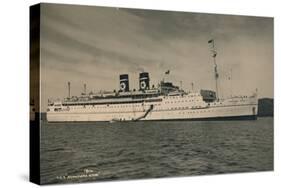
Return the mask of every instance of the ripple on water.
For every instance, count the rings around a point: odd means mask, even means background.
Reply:
[[[134,122],[112,124],[102,123],[80,123],[52,125],[44,124],[42,127],[41,154],[41,167],[42,183],[50,183],[99,181],[121,179],[129,179],[193,175],[268,170],[273,170],[273,118],[260,118],[256,121],[206,122],[187,122],[183,121],[177,122]],[[85,178],[73,180],[61,180],[56,178],[57,176],[70,175],[75,175],[83,173],[85,169],[91,170],[100,174],[94,178]]]

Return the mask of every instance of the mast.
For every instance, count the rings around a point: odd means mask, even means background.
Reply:
[[[84,93],[86,96],[86,84],[84,84]]]
[[[231,86],[231,99],[232,97],[232,89],[233,91],[232,86],[233,86],[232,81],[232,69],[231,67],[230,76],[230,80],[231,84],[230,82]]]
[[[71,90],[70,86],[70,82],[68,82],[68,99],[70,99],[70,88]]]
[[[180,81],[180,88],[182,91],[182,81]]]
[[[210,44],[211,44],[211,51],[213,59],[214,66],[215,82],[216,91],[217,99],[219,99],[218,85],[218,81],[219,75],[218,73],[216,59],[217,53],[215,49],[215,44],[214,39],[212,39],[207,42]]]

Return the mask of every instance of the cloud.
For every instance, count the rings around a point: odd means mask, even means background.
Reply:
[[[248,93],[257,86],[262,96],[273,97],[273,19],[269,18],[206,14],[161,11],[157,11],[101,7],[43,4],[41,20],[41,61],[43,72],[42,79],[45,98],[65,95],[65,84],[70,79],[73,83],[73,92],[78,94],[83,83],[88,83],[88,88],[95,90],[112,90],[118,88],[118,75],[124,73],[130,73],[130,88],[138,88],[138,73],[142,71],[150,72],[152,82],[156,84],[163,77],[163,73],[167,70],[172,70],[169,79],[175,82],[183,81],[183,85],[186,89],[190,89],[190,83],[194,82],[198,88],[208,88],[213,89],[214,84],[213,75],[213,65],[207,42],[211,37],[215,39],[218,52],[218,60],[220,74],[222,79],[228,78],[230,69],[234,70],[236,78],[233,82],[233,92],[242,92]],[[222,84],[229,85],[226,81],[221,81]]]

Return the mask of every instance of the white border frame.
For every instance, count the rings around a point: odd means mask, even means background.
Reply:
[[[0,157],[1,167],[0,174],[2,187],[33,187],[37,186],[28,182],[29,170],[29,135],[28,130],[29,104],[29,78],[29,6],[41,1],[32,0],[22,1],[10,0],[5,2],[1,2],[0,12],[1,26],[0,39],[1,43],[1,71],[0,75],[1,89],[0,94],[1,104],[1,118],[0,143],[1,153]],[[184,11],[191,12],[248,15],[274,17],[274,51],[279,52],[274,55],[275,63],[274,68],[275,76],[275,113],[274,133],[275,152],[274,154],[275,172],[270,172],[245,173],[222,175],[200,176],[191,177],[125,181],[115,181],[103,183],[90,183],[63,185],[69,187],[120,187],[124,188],[139,187],[145,187],[149,186],[154,187],[225,187],[229,188],[236,187],[277,187],[280,179],[280,170],[281,166],[280,161],[280,117],[277,116],[280,111],[280,84],[278,85],[281,76],[280,72],[280,51],[281,15],[280,6],[277,0],[262,0],[258,1],[234,0],[214,0],[210,1],[204,0],[111,0],[62,0],[50,1],[48,0],[44,2],[75,4],[106,6],[116,6],[121,7]],[[62,185],[55,185],[59,187]]]

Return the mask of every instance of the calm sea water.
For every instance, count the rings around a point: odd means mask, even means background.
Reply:
[[[43,123],[41,127],[41,180],[43,184],[48,183],[63,183],[112,180],[167,177],[241,172],[273,170],[273,118],[260,118],[256,121],[200,121],[196,122],[184,121],[154,122],[90,123]]]

